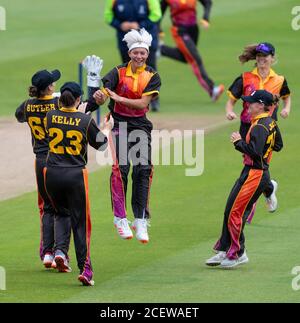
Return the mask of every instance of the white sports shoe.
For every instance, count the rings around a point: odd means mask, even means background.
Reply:
[[[149,242],[149,237],[147,227],[150,226],[150,225],[147,219],[135,219],[132,226],[133,230],[137,231],[136,232],[136,237],[141,243],[145,244]]]
[[[267,206],[268,211],[271,212],[271,213],[276,211],[278,203],[277,201],[276,192],[278,188],[278,183],[276,181],[272,180],[271,181],[274,187],[273,190],[272,194],[267,198],[267,197],[265,198]]]
[[[213,102],[217,101],[224,91],[225,88],[223,84],[221,84],[217,86],[214,86],[211,96],[211,98]]]
[[[122,239],[126,239],[128,240],[133,238],[133,234],[129,226],[129,220],[128,222],[127,218],[120,218],[115,216],[114,219],[114,225],[117,230],[119,235]]]
[[[48,253],[46,254],[45,255],[43,260],[43,264],[45,268],[51,268],[52,266],[53,260],[54,262],[54,258],[53,254]]]
[[[226,257],[226,252],[223,251],[219,251],[216,255],[212,257],[207,260],[206,261],[206,265],[209,266],[219,266],[221,263]]]
[[[231,260],[226,257],[220,264],[221,268],[228,269],[233,268],[240,265],[245,264],[249,262],[249,260],[247,256],[246,251],[245,251],[242,256],[237,259],[235,259]]]
[[[55,261],[57,270],[60,272],[68,273],[72,271],[71,267],[69,266],[69,262],[67,258],[63,252],[59,250],[58,249],[55,253]]]

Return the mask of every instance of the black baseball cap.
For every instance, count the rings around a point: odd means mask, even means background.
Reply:
[[[266,105],[264,106],[269,106],[273,105],[274,101],[273,99],[273,95],[269,92],[265,90],[258,90],[253,92],[252,92],[250,96],[241,96],[241,98],[244,102],[253,103],[260,103]]]
[[[65,91],[70,91],[76,99],[84,94],[84,93],[79,84],[75,82],[66,82],[60,89],[61,94]]]
[[[270,55],[274,56],[275,54],[275,47],[271,44],[267,42],[265,42],[258,44],[256,47],[256,53],[261,53],[265,55]]]
[[[50,72],[46,70],[40,70],[33,75],[31,81],[33,86],[35,86],[40,90],[45,90],[48,86],[54,82],[55,82],[60,79],[61,75],[61,74],[59,70],[54,70],[51,72]]]

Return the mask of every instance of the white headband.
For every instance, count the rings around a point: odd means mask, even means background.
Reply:
[[[149,47],[146,43],[142,42],[137,42],[133,44],[132,44],[130,48],[129,47],[129,51],[130,51],[136,48],[143,48],[147,49],[148,53],[149,51]]]
[[[143,48],[147,49],[148,52],[152,42],[152,37],[144,28],[138,31],[136,30],[132,30],[126,34],[125,35],[123,39],[124,42],[125,40],[130,51],[135,48]]]

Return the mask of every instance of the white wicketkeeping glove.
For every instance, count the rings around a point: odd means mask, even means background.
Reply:
[[[103,67],[103,60],[98,57],[99,56],[91,55],[93,56],[88,56],[83,60],[82,64],[85,69],[86,69],[87,73],[87,86],[90,87],[98,87],[99,89],[101,79],[100,74]]]

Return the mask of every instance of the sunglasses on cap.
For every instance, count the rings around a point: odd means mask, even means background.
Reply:
[[[267,43],[260,43],[256,48],[256,52],[259,53],[261,53],[265,55],[270,55],[274,56],[275,52],[275,49],[271,44]]]

